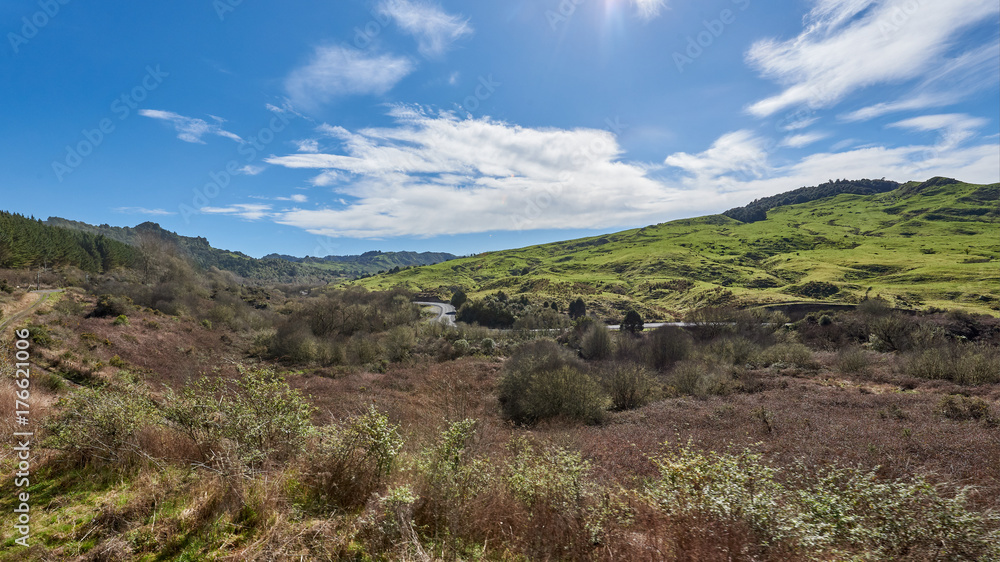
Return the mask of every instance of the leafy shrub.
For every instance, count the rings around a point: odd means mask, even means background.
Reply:
[[[733,365],[745,365],[760,352],[760,347],[748,338],[740,336],[725,338],[715,341],[708,345],[705,352],[708,357]]]
[[[42,446],[74,453],[82,463],[97,461],[113,464],[128,463],[143,455],[138,439],[139,433],[157,419],[156,409],[146,392],[136,387],[126,387],[121,389],[105,388],[101,390],[84,388],[57,402],[58,413],[46,419],[43,426],[47,435]]]
[[[756,362],[765,367],[770,366],[794,366],[802,368],[816,368],[818,364],[813,357],[812,351],[803,344],[795,343],[780,343],[761,351],[756,357]]]
[[[304,470],[304,480],[315,492],[324,505],[352,509],[362,506],[367,498],[380,487],[391,472],[403,444],[398,427],[390,422],[386,416],[371,406],[364,414],[350,418],[337,424],[320,428],[318,432],[318,441],[309,451]]]
[[[389,331],[383,340],[383,344],[388,360],[392,362],[402,362],[409,359],[412,351],[416,345],[416,338],[413,329],[407,326],[396,326]]]
[[[371,338],[357,335],[350,339],[347,345],[347,356],[349,361],[354,364],[367,364],[375,362],[382,356],[383,350],[379,343]]]
[[[516,423],[530,424],[546,418],[563,416],[592,423],[600,421],[603,417],[604,399],[596,382],[584,372],[582,363],[553,340],[535,340],[519,345],[505,366],[505,372],[499,383],[498,394],[502,412],[505,418]]]
[[[455,341],[452,345],[456,355],[459,357],[465,356],[469,354],[471,347],[468,341],[464,339],[460,339]]]
[[[606,392],[610,396],[612,409],[619,410],[626,410],[638,408],[647,404],[652,398],[655,385],[655,381],[651,373],[642,365],[631,363],[618,363],[607,369],[602,377],[602,382]]]
[[[565,366],[555,369],[524,373],[507,373],[500,381],[499,396],[502,412],[505,418],[520,424],[532,424],[540,420],[558,417],[564,417],[590,423],[600,423],[604,417],[605,398],[596,382],[587,374],[573,367]]]
[[[888,314],[876,318],[868,324],[869,334],[869,344],[873,350],[881,352],[904,351],[911,349],[914,345],[914,333],[917,325],[910,319],[898,314]]]
[[[126,315],[122,314],[117,317],[112,323],[112,325],[117,326],[126,326],[131,323]]]
[[[108,294],[103,294],[98,297],[95,308],[91,315],[95,317],[117,317],[123,315],[127,315],[133,309],[133,303],[132,299],[126,296],[119,296]]]
[[[669,367],[677,362],[688,358],[692,352],[693,342],[691,336],[683,330],[675,327],[664,326],[654,330],[650,335],[647,344],[648,348],[647,363],[651,369],[661,370]]]
[[[482,350],[485,355],[492,355],[496,350],[496,342],[491,338],[484,338],[481,342],[480,346]]]
[[[612,341],[610,332],[605,326],[595,323],[588,328],[583,337],[581,343],[581,352],[584,358],[592,360],[604,360],[610,358],[612,351]]]
[[[867,351],[857,346],[851,346],[841,349],[838,353],[836,359],[836,365],[840,372],[848,374],[853,374],[864,373],[868,369],[870,362]]]
[[[1000,381],[1000,351],[993,347],[981,344],[963,344],[954,343],[945,346],[914,351],[907,355],[903,363],[903,372],[909,375],[929,379],[945,379],[956,383],[969,385],[994,384]]]
[[[276,332],[266,344],[268,357],[294,363],[307,363],[316,359],[317,347],[316,339],[310,331],[308,327],[289,321],[279,325]]]
[[[164,408],[164,417],[195,442],[205,457],[225,470],[250,471],[261,469],[269,461],[285,460],[301,450],[312,428],[310,421],[312,408],[299,391],[291,389],[282,377],[267,369],[249,369],[239,366],[240,377],[233,381],[203,378],[183,390],[180,395],[168,393]],[[232,465],[232,460],[239,461],[237,466]],[[234,453],[235,459],[228,458],[230,453]]]
[[[981,398],[977,397],[970,397],[952,394],[942,397],[939,402],[936,409],[937,413],[947,418],[960,421],[964,420],[981,419],[991,419],[991,411],[989,403]]]

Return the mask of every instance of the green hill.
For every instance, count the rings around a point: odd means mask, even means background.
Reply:
[[[424,252],[420,253],[408,251],[395,252],[370,251],[359,255],[336,256],[332,255],[321,258],[308,256],[304,258],[277,254],[266,255],[263,259],[280,259],[297,263],[309,264],[326,270],[340,272],[351,277],[361,277],[408,267],[435,264],[457,258],[452,253]]]
[[[274,254],[257,259],[242,253],[215,248],[203,237],[186,237],[164,229],[158,223],[148,222],[133,227],[96,226],[81,222],[51,216],[44,224],[48,226],[74,231],[134,246],[139,245],[141,237],[145,236],[164,241],[177,247],[197,265],[204,268],[215,267],[219,269],[232,272],[250,280],[308,283],[323,283],[345,279],[351,279],[397,268],[437,263],[456,257],[452,254],[424,252],[370,252],[357,256],[328,256],[324,258],[303,258]]]
[[[745,306],[794,302],[855,303],[867,296],[879,295],[904,308],[948,307],[995,314],[1000,310],[1000,212],[1000,184],[976,185],[938,177],[924,183],[911,182],[881,193],[842,193],[796,204],[767,205],[766,219],[743,222],[720,214],[681,220],[600,236],[483,254],[356,281],[360,285],[376,289],[400,285],[446,297],[460,287],[473,298],[501,290],[512,296],[525,293],[532,301],[556,300],[564,306],[581,295],[590,309],[614,318],[632,306],[639,308],[646,318],[670,319],[699,306],[730,304]],[[826,195],[820,189],[800,193]]]
[[[136,256],[131,246],[97,233],[92,233],[50,226],[36,219],[16,214],[0,211],[0,268],[20,269],[40,267],[56,267],[69,266],[96,273],[111,270],[117,267],[131,265]]]

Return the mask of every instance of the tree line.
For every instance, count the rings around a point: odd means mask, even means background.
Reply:
[[[98,273],[133,265],[136,259],[135,249],[129,245],[98,235],[48,226],[33,217],[29,218],[18,214],[0,211],[0,268],[17,269],[39,267],[70,266],[89,272]]]
[[[896,189],[901,185],[897,182],[883,179],[874,179],[848,180],[844,179],[831,180],[818,186],[804,187],[776,195],[755,200],[747,205],[727,210],[722,214],[730,218],[746,223],[761,221],[767,219],[767,211],[780,206],[804,203],[841,194],[869,195],[891,191]]]

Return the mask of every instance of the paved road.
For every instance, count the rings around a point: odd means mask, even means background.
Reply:
[[[21,319],[26,315],[37,308],[47,300],[49,295],[55,293],[62,292],[64,289],[53,289],[49,290],[45,290],[31,291],[31,294],[36,294],[40,297],[29,307],[0,322],[0,334],[9,326],[12,325]]]
[[[415,302],[415,304],[434,308],[438,310],[438,316],[431,321],[440,322],[450,326],[454,326],[456,311],[455,307],[448,303],[428,302],[424,302]]]

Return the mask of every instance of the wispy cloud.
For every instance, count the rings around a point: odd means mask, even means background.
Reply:
[[[249,220],[258,220],[267,217],[273,216],[272,206],[267,204],[235,204],[225,207],[203,207],[199,209],[200,212],[210,214],[224,214],[237,216]]]
[[[827,137],[828,135],[824,133],[817,133],[806,133],[787,136],[780,142],[780,146],[792,148],[800,148],[814,143]]]
[[[267,168],[265,166],[248,164],[242,167],[237,170],[240,174],[245,175],[253,176],[258,175],[263,172]]]
[[[914,2],[910,0],[819,0],[806,18],[804,31],[797,37],[787,40],[768,39],[755,43],[747,53],[748,63],[759,70],[763,76],[774,79],[786,87],[781,93],[754,103],[748,109],[751,114],[762,117],[792,106],[804,105],[815,108],[832,106],[856,90],[881,83],[895,83],[910,80],[946,68],[957,59],[947,57],[954,39],[965,28],[993,17],[1000,11],[1000,7],[995,0],[951,0],[947,2]]]
[[[465,36],[473,34],[473,30],[466,18],[446,12],[434,4],[404,0],[383,0],[378,8],[381,13],[394,19],[397,25],[404,31],[412,35],[417,39],[419,52],[425,57],[434,58],[439,57],[447,51],[454,42]]]
[[[225,121],[220,117],[210,116],[214,122],[209,122],[202,119],[187,117],[170,111],[142,109],[138,114],[151,118],[166,121],[173,125],[178,134],[178,138],[186,142],[206,144],[202,138],[206,135],[217,135],[240,142],[244,142],[239,136],[222,128],[221,124]]]
[[[940,132],[939,146],[955,146],[974,136],[976,131],[989,123],[988,119],[974,117],[964,114],[936,114],[916,117],[896,122],[889,125],[891,127],[923,132],[934,131]]]
[[[683,152],[672,154],[665,159],[664,164],[678,168],[702,180],[710,180],[735,173],[759,176],[766,167],[767,153],[765,140],[745,129],[721,135],[707,150],[697,154],[690,154]]]
[[[637,15],[641,18],[647,21],[658,17],[663,9],[669,9],[667,0],[632,0],[632,2],[636,7]]]
[[[383,95],[414,70],[415,66],[411,60],[387,54],[377,55],[342,46],[325,46],[316,49],[309,63],[292,71],[285,81],[286,92],[294,105],[308,109],[314,109],[340,96],[353,95]]]
[[[177,213],[161,209],[150,209],[143,207],[118,207],[112,210],[117,213],[132,214],[139,214],[159,216],[173,215]]]

